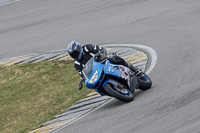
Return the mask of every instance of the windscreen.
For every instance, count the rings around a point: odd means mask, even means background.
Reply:
[[[85,65],[85,66],[82,71],[84,76],[86,77],[84,78],[89,78],[90,74],[91,75],[93,68],[93,58],[91,58]]]

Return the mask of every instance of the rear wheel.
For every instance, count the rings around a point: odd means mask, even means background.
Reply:
[[[142,90],[149,90],[147,89],[151,88],[152,84],[152,82],[148,75],[147,76],[144,72],[143,77],[142,75],[139,79],[138,77],[139,89]]]
[[[125,102],[129,102],[133,100],[133,95],[127,88],[123,86],[124,87],[120,87],[112,85],[109,83],[108,83],[104,86],[104,90],[110,95],[121,101]]]

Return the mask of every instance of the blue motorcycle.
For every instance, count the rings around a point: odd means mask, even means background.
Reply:
[[[145,74],[143,74],[140,78],[136,77],[134,72],[130,69],[122,65],[112,64],[107,58],[102,61],[97,61],[96,57],[92,57],[85,65],[85,66],[82,71],[82,73],[84,77],[79,84],[79,91],[82,87],[82,82],[84,81],[86,86],[90,89],[93,89],[101,95],[105,95],[113,97],[119,100],[124,102],[128,102],[132,101],[134,96],[133,95],[136,89],[145,90],[149,89],[151,87],[152,83],[151,79]]]

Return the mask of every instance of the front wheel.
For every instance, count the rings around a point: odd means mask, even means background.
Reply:
[[[121,88],[123,87],[119,87],[109,84],[111,83],[107,83],[104,87],[104,89],[110,96],[114,97],[119,100],[125,102],[129,102],[133,100],[133,94],[125,87]]]
[[[144,91],[149,89],[150,87],[151,89],[152,83],[152,82],[149,76],[145,74],[141,77],[139,79],[138,77],[139,89]]]

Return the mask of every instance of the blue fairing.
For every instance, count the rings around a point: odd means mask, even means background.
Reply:
[[[119,65],[111,64],[109,60],[108,60],[105,65],[104,70],[105,74],[113,76],[119,78],[121,78],[121,71],[118,69],[114,69],[119,67],[117,66]]]
[[[85,80],[85,85],[89,88],[94,88],[99,80],[101,76],[103,71],[103,67],[104,65],[100,63],[94,61],[93,64],[93,69],[91,74],[90,77]],[[96,70],[98,71],[98,78],[96,82],[94,84],[90,84],[89,82]]]
[[[104,80],[99,78],[102,77],[102,72],[105,76],[105,74],[108,75],[113,76],[119,78],[121,78],[121,71],[119,69],[115,69],[115,67],[118,68],[118,65],[111,64],[110,61],[108,61],[104,64],[102,64],[98,62],[93,61],[93,69],[91,75],[85,80],[85,84],[88,88],[92,88],[95,89],[99,87],[100,86],[97,86],[95,85],[99,84],[99,82],[103,82],[100,80]],[[90,84],[89,82],[97,69],[98,73],[98,77],[97,81],[93,84]],[[102,88],[108,81],[109,80],[105,81],[105,84],[104,82]]]

